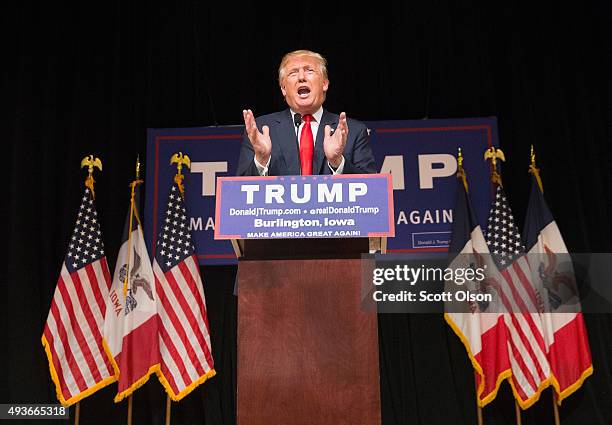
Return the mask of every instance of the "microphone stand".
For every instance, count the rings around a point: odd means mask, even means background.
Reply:
[[[293,117],[295,128],[296,126],[296,145],[298,154],[298,158],[301,158],[300,152],[299,135],[299,125],[300,127],[302,121],[302,117],[300,113],[295,113]],[[301,160],[300,162],[300,175],[301,173]]]

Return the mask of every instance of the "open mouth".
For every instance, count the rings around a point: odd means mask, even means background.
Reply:
[[[306,98],[308,97],[310,93],[310,89],[307,87],[303,86],[298,88],[298,96],[301,98]]]

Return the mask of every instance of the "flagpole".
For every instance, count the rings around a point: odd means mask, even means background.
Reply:
[[[92,198],[96,199],[95,198],[95,194],[94,185],[95,181],[93,177],[93,173],[95,166],[102,172],[102,164],[99,158],[94,158],[94,155],[90,155],[82,159],[81,164],[81,168],[88,166],[88,176],[85,182],[85,186],[91,190]],[[80,402],[77,402],[75,406],[75,414],[74,425],[79,425],[80,417]]]
[[[79,425],[80,413],[80,402],[77,402],[75,406],[75,412],[74,425]]]
[[[135,189],[138,178],[130,184],[131,190],[130,213],[129,221],[128,238],[127,260],[126,267],[126,272],[125,276],[123,292],[125,297],[127,297],[130,268],[131,254],[132,232],[134,209],[134,203]],[[132,425],[132,393],[128,397],[128,404],[127,425]],[[139,162],[137,158],[137,176],[139,171]]]
[[[475,380],[475,390],[476,394],[477,414],[477,424],[479,425],[483,425],[483,420],[482,407],[480,407],[479,402],[478,389],[478,385],[476,379]],[[476,378],[476,373],[475,376]]]
[[[558,406],[557,401],[557,395],[553,388],[552,393],[552,397],[553,409],[554,413],[555,425],[560,425],[560,419]]]
[[[458,148],[458,152],[457,159],[458,165],[457,176],[462,182],[464,186],[466,193],[469,193],[469,189],[466,175],[465,171],[463,167],[463,157],[461,148]],[[483,425],[483,415],[482,408],[479,403],[479,399],[477,377],[476,373],[474,373],[474,379],[476,399],[477,411],[477,425]]]
[[[521,412],[520,407],[517,400],[515,398],[515,405],[516,423],[517,425],[521,425],[522,423],[521,416]]]
[[[128,292],[128,286],[130,271],[131,252],[133,219],[135,202],[135,188],[141,181],[139,178],[140,167],[139,156],[136,163],[136,179],[130,184],[131,190],[130,211],[128,235],[127,265],[126,276],[124,282],[124,286],[123,290],[126,297]],[[133,402],[132,393],[128,397],[128,410],[127,425],[132,425],[132,406]]]
[[[536,157],[533,145],[531,145],[530,154],[530,160],[529,173],[534,176],[541,192],[543,193],[543,187],[541,179],[539,172],[540,172],[536,165]],[[557,395],[553,387],[551,391],[551,396],[553,407],[555,425],[560,425],[560,419],[558,407],[557,402]]]
[[[533,145],[531,145],[530,154],[530,160],[529,173],[534,176],[541,192],[543,193],[543,187],[540,175],[540,171],[536,165],[536,157]],[[551,396],[553,407],[555,425],[560,425],[560,420],[559,411],[557,403],[557,395],[553,387],[551,391]]]
[[[492,169],[491,178],[491,182],[501,188],[503,185],[501,177],[497,170],[497,160],[505,161],[505,156],[501,149],[496,149],[495,147],[491,147],[485,151],[484,156],[484,161],[490,160]],[[517,425],[522,425],[521,414],[521,409],[515,397],[515,416]]]
[[[165,425],[170,425],[171,415],[171,400],[169,396],[170,395],[167,395],[166,406],[166,412]]]
[[[128,397],[128,408],[127,425],[132,425],[132,407],[133,401],[131,393]]]

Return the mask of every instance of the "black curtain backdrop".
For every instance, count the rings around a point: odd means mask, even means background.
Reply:
[[[529,190],[528,164],[530,143],[536,146],[547,199],[571,252],[610,252],[612,107],[611,58],[612,6],[607,2],[494,2],[481,0],[400,2],[376,1],[361,9],[352,4],[286,3],[280,8],[253,2],[242,4],[193,0],[181,2],[135,1],[78,2],[6,2],[2,8],[2,81],[4,158],[5,198],[1,205],[6,267],[0,267],[2,343],[0,402],[56,402],[40,338],[83,189],[84,172],[79,169],[80,159],[91,152],[103,159],[104,171],[97,174],[97,202],[111,270],[117,256],[136,155],[144,159],[146,128],[241,124],[241,109],[250,107],[259,115],[285,107],[276,82],[276,70],[283,53],[302,47],[319,51],[329,59],[330,87],[326,108],[363,120],[448,118],[498,116],[501,144],[508,158],[503,170],[505,187],[521,226]],[[379,319],[382,414],[383,424],[463,425],[476,423],[473,376],[466,352],[439,315],[381,315]],[[208,267],[203,271],[217,375],[172,408],[172,424],[235,424],[236,400],[236,299],[232,296],[235,267]],[[595,373],[561,408],[562,424],[599,425],[612,423],[612,321],[609,315],[586,315]],[[113,404],[114,385],[82,401],[81,424],[125,423],[127,403]],[[134,395],[134,424],[162,424],[166,398],[156,378]],[[514,405],[506,383],[496,400],[485,409],[485,424],[514,424]],[[550,394],[548,390],[536,405],[523,414],[523,424],[553,424]]]

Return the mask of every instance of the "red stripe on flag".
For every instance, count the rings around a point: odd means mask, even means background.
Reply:
[[[73,304],[65,285],[61,285],[59,286],[63,301],[71,323],[73,324],[72,327],[74,333],[81,351],[84,355],[86,364],[91,373],[93,378],[96,383],[102,380],[98,365],[92,352],[91,351],[84,333],[83,332],[80,321],[76,321],[76,316]],[[73,282],[73,286],[76,288],[82,285],[77,272],[76,271],[69,275]],[[95,328],[90,330],[91,332],[95,332]]]
[[[105,314],[105,303],[104,298],[100,290],[99,286],[99,282],[96,275],[95,271],[90,263],[84,268],[87,274],[90,282],[90,286],[92,291],[94,295],[95,301],[98,306],[98,308],[101,313],[103,318]],[[89,304],[90,300],[85,300],[86,303]],[[83,301],[80,302],[83,303]]]
[[[69,366],[80,392],[86,391],[87,387],[85,380],[68,343],[68,338],[66,330],[61,318],[56,302],[53,299],[51,306],[51,312],[53,315],[57,328],[59,334],[58,337],[64,343],[66,361]],[[57,287],[58,288],[64,284],[60,277]]]
[[[540,363],[534,351],[533,347],[529,338],[525,334],[518,321],[518,320],[514,314],[509,315],[511,318],[513,327],[526,350],[530,358],[536,369],[538,376],[539,382],[544,381],[547,377],[543,371],[541,367]],[[534,387],[537,388],[538,384]],[[534,381],[535,383],[535,376]]]
[[[197,279],[193,276],[185,263],[182,261],[179,265],[179,269],[198,306],[202,321],[203,321],[208,335],[208,327],[206,321],[206,312],[204,306],[204,301],[201,296],[198,286],[199,279]],[[194,316],[192,310],[188,307],[187,302],[184,298],[182,290],[180,293],[180,300],[184,301],[183,309],[188,312],[188,318],[190,325],[194,331],[204,353],[207,362],[210,369],[212,369],[214,364],[205,336],[202,334],[202,330],[199,325],[198,319]]]
[[[189,337],[188,338],[186,330],[188,324],[191,330],[195,332],[197,329],[196,336],[200,345],[202,344],[201,335],[195,319],[190,309],[178,284],[170,270],[164,273],[166,281],[178,302],[181,309],[188,320],[187,324],[182,323],[172,306],[168,303],[164,308],[168,314],[168,316],[185,347],[190,361],[194,366],[197,371],[198,375],[202,375],[206,372],[197,355]]]
[[[512,293],[513,298],[518,305],[519,303],[519,309],[524,313],[512,313],[513,309],[509,309],[513,327],[526,348],[529,355],[536,368],[540,381],[540,382],[546,379],[546,375],[543,371],[540,363],[536,355],[532,345],[531,339],[526,336],[516,317],[518,315],[524,318],[543,355],[544,357],[547,350],[544,350],[542,346],[543,342],[542,336],[533,319],[530,313],[525,311],[526,307],[513,285],[512,277],[504,271],[502,274],[506,280]]]
[[[516,289],[513,278],[506,268],[500,272],[506,282],[511,295],[519,310],[516,314],[524,318],[528,326],[537,346],[545,356],[546,351],[543,347],[543,338],[522,298]],[[513,328],[525,347],[537,374],[539,383],[543,382],[547,378],[535,353],[533,344],[531,338],[527,338],[519,324],[509,299],[504,296],[502,298],[504,304],[509,312]],[[535,392],[539,386],[535,381],[536,377],[532,373],[532,369],[527,366],[524,359],[516,347],[515,342],[511,336],[508,341],[514,354],[514,358],[525,377]],[[514,379],[516,390],[519,391],[519,383]],[[523,395],[519,394],[522,400],[527,400],[522,388]]]
[[[194,282],[195,287],[192,290],[200,308],[200,313],[203,317],[206,328],[207,333],[210,335],[209,323],[208,323],[206,306],[205,299],[202,299],[202,296],[199,290],[198,291],[197,283]],[[204,293],[202,276],[199,273],[199,266],[195,254],[192,254],[190,258],[191,266],[195,268],[195,272],[198,273],[200,284],[202,287],[202,293]],[[180,264],[184,277],[188,272],[190,276],[191,274],[190,269],[186,261]]]
[[[513,328],[519,333],[519,337],[524,341],[524,335],[513,314],[514,309],[509,299],[503,290],[498,291],[500,297],[511,318],[514,323]],[[511,277],[508,275],[506,270],[500,272],[508,284],[511,292],[516,293],[513,287]],[[533,334],[535,325],[535,324],[532,322],[529,326]],[[517,302],[521,301],[520,297],[516,298],[518,294],[513,296],[513,297]],[[528,324],[531,319],[530,315],[527,319]],[[529,349],[531,348],[530,344],[525,344]],[[538,333],[536,329],[536,335],[539,335],[539,331]],[[536,364],[540,365],[539,364],[535,358]]]
[[[531,312],[524,302],[524,301],[516,289],[514,281],[509,273],[505,270],[501,272],[503,276],[507,282],[513,298],[518,306],[520,311],[527,322],[536,341],[540,349],[543,353],[547,352],[541,331],[533,320],[533,318],[530,313],[538,313],[535,311]],[[512,313],[513,311],[512,309],[508,310]],[[519,314],[519,312],[515,312],[513,313]]]
[[[533,285],[529,278],[525,275],[523,270],[519,262],[520,261],[527,262],[527,266],[530,267],[526,259],[523,258],[516,261],[511,265],[517,275],[521,283],[528,295],[534,307],[538,308],[539,303],[538,302],[538,298],[533,287]]]
[[[176,395],[180,392],[178,389],[176,382],[172,373],[166,365],[166,364],[162,359],[161,366],[161,371],[164,377],[168,383],[172,392]]]
[[[53,366],[60,382],[60,387],[64,400],[69,400],[73,395],[70,391],[67,385],[64,375],[64,371],[59,360],[57,351],[55,348],[55,341],[52,333],[46,323],[44,331],[44,335],[46,340],[49,345],[49,349],[52,354],[52,358]]]
[[[514,267],[516,273],[521,283],[527,292],[528,292],[534,306],[538,308],[538,303],[536,294],[532,283],[528,277],[524,273],[522,267]],[[533,332],[537,342],[542,352],[545,353],[547,352],[546,345],[542,334],[543,330],[539,330],[536,325],[531,315],[529,315],[528,321]],[[539,311],[535,311],[531,313],[539,313]]]
[[[110,376],[114,375],[112,365],[105,352],[102,342],[103,338],[98,324],[96,321],[90,306],[89,301],[83,289],[82,284],[77,284],[75,288],[79,302],[92,333],[97,347],[99,355],[102,359],[106,367],[106,375]],[[89,283],[91,288],[97,287],[97,279],[94,271],[89,264],[85,268],[89,278]],[[97,369],[101,366],[96,362]],[[75,274],[78,279],[78,275],[75,272]]]
[[[107,261],[106,257],[102,257],[100,260],[101,266],[102,271],[104,276],[107,289],[109,292],[112,285],[112,280],[107,262]]]
[[[524,302],[524,301],[516,289],[514,281],[507,269],[505,269],[499,272],[507,283],[507,287],[510,291],[510,295],[517,307],[516,309],[508,297],[507,300],[508,304],[506,307],[509,313],[513,313],[517,314],[524,313],[529,313],[529,309]]]
[[[511,317],[512,327],[525,346],[530,357],[535,366],[540,379],[542,380],[547,379],[541,367],[540,363],[533,350],[533,347],[524,333],[517,320],[514,313],[507,313]],[[525,315],[523,313],[522,317],[525,317],[532,334],[534,334],[536,339],[541,336],[538,330],[536,329],[531,317],[529,314]],[[509,300],[502,291],[500,294],[503,303],[508,311],[514,311]],[[509,285],[511,285],[512,280],[510,278]],[[508,340],[512,338],[510,333]],[[514,291],[512,287],[510,291]]]
[[[180,331],[183,331],[182,327],[176,318],[176,314],[171,306],[162,286],[161,280],[163,278],[167,286],[169,284],[165,279],[166,279],[163,272],[155,261],[154,267],[156,283],[157,292],[162,309],[164,309],[158,313],[161,315],[165,313],[165,318],[169,321],[172,328],[178,335]],[[160,316],[160,335],[170,354],[176,364],[183,379],[187,384],[191,383],[192,379],[188,373],[182,356],[175,347],[173,340],[166,328],[163,321]],[[189,356],[188,347],[189,346],[184,346]],[[161,279],[158,277],[157,273],[161,273]],[[179,325],[177,329],[175,323]],[[180,392],[179,390],[174,393]],[[181,340],[183,339],[179,336]]]
[[[163,323],[160,323],[160,336],[170,355],[178,368],[178,372],[182,378],[183,382],[187,385],[191,384],[192,379],[187,371],[186,365],[183,361],[182,357],[178,352],[170,336]],[[175,394],[181,393],[174,378],[174,374],[168,367],[162,357],[162,370],[167,379],[173,378],[170,383]]]
[[[534,393],[538,386],[536,383],[534,378],[519,352],[512,339],[513,338],[508,338],[508,343],[513,354],[513,358],[517,363],[519,368],[525,377],[532,389]],[[517,380],[515,375],[513,373],[512,379],[514,383],[515,388],[519,394],[521,400],[527,400],[528,398],[524,389]]]

